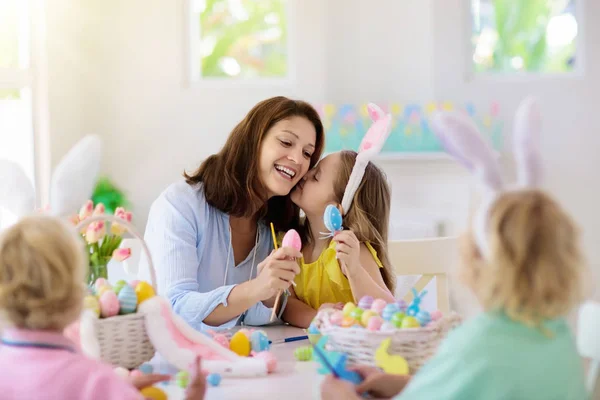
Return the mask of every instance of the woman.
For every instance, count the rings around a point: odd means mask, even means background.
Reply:
[[[193,174],[184,173],[185,179],[170,185],[154,202],[150,210],[145,236],[156,268],[159,293],[169,299],[175,312],[198,331],[212,327],[226,328],[241,323],[249,325],[263,325],[269,323],[275,296],[279,290],[286,290],[300,269],[292,257],[301,257],[300,253],[288,247],[274,252],[269,223],[273,223],[278,231],[297,226],[299,211],[289,198],[290,191],[319,159],[323,148],[323,128],[318,113],[307,103],[282,97],[275,97],[258,103],[232,131],[220,152],[207,158]],[[276,313],[280,316],[285,304]]]

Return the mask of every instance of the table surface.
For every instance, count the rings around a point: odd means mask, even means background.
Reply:
[[[297,362],[294,356],[294,350],[299,347],[309,345],[309,340],[302,340],[293,342],[275,344],[271,345],[271,351],[277,358],[278,363],[276,371],[263,378],[224,378],[218,387],[208,386],[205,400],[211,400],[242,399],[246,400],[255,399],[283,399],[287,400],[304,399],[319,399],[319,386],[323,377],[317,373],[317,363],[313,361]],[[289,326],[260,327],[260,329],[266,332],[270,340],[274,341],[290,337],[306,335],[304,330]],[[183,399],[183,390],[177,387],[173,381],[167,387],[162,387],[168,395],[170,400]]]

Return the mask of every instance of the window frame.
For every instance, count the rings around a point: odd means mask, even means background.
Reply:
[[[268,87],[281,88],[292,88],[296,83],[297,78],[296,63],[296,26],[294,18],[296,14],[296,0],[286,0],[287,38],[287,73],[285,77],[277,78],[239,78],[217,77],[202,77],[201,72],[200,56],[198,53],[200,38],[200,34],[195,34],[200,32],[200,25],[197,13],[193,12],[193,3],[197,0],[184,0],[185,27],[184,32],[185,82],[187,87],[220,88],[264,88]]]

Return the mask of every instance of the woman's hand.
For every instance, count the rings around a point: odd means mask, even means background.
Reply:
[[[359,393],[367,392],[372,396],[379,398],[391,398],[399,394],[404,388],[410,380],[410,375],[392,375],[381,372],[378,368],[366,366],[358,366],[351,369],[357,372],[362,376],[363,380],[360,384],[356,386],[356,391]]]
[[[302,253],[290,247],[284,247],[273,252],[264,260],[258,264],[258,274],[254,281],[255,290],[259,301],[264,301],[276,295],[279,290],[284,290],[288,288],[295,277],[300,271],[296,258],[302,257]]]
[[[355,234],[350,230],[344,230],[334,235],[332,240],[336,242],[336,256],[342,265],[342,269],[345,275],[352,274],[360,267],[360,243]]]
[[[345,400],[360,399],[358,395],[354,386],[349,382],[339,379],[338,379],[331,375],[327,375],[323,381],[321,385],[321,400],[334,400],[341,399]]]

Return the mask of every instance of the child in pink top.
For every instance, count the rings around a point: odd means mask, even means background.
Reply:
[[[126,380],[118,376],[110,366],[90,359],[79,353],[75,345],[62,334],[64,328],[77,319],[81,311],[85,292],[84,279],[85,255],[81,241],[67,225],[56,219],[38,215],[25,218],[5,231],[0,237],[0,319],[9,326],[2,333],[0,344],[0,396],[3,400],[106,399],[143,399],[139,389],[170,378],[164,375],[147,375]],[[187,395],[187,399],[203,399],[205,391],[205,377],[200,373],[192,380]]]

